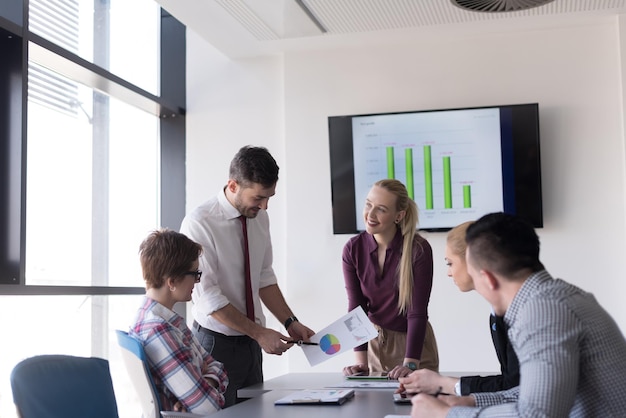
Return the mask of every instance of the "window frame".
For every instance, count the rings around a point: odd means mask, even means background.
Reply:
[[[0,52],[7,60],[0,68],[0,110],[0,125],[9,128],[0,130],[0,151],[4,156],[0,163],[7,168],[0,170],[0,232],[0,295],[123,295],[144,294],[144,287],[88,286],[51,286],[25,285],[26,184],[27,105],[28,99],[28,64],[29,56],[64,76],[159,117],[160,145],[160,226],[178,230],[185,213],[185,175],[186,27],[160,7],[160,95],[154,95],[38,35],[28,31],[28,0],[10,1],[7,8],[0,12]],[[15,24],[21,15],[22,25]]]

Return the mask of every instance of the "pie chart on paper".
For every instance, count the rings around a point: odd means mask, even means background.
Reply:
[[[320,349],[328,355],[332,355],[337,353],[340,351],[341,347],[340,343],[338,339],[335,335],[331,334],[325,334],[321,339],[319,343],[320,345]]]

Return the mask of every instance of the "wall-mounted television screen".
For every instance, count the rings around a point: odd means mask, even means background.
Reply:
[[[366,195],[373,184],[380,179],[394,178],[404,183],[410,196],[417,204],[419,212],[419,230],[445,231],[465,221],[474,220],[487,213],[503,211],[525,217],[536,227],[543,227],[538,103],[509,105],[341,116],[328,117],[331,172],[333,227],[335,234],[351,234],[365,230],[363,211]]]

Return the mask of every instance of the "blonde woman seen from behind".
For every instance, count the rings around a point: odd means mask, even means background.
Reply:
[[[401,384],[398,392],[406,391],[412,393],[423,392],[433,394],[439,391],[458,395],[458,396],[481,392],[493,392],[508,389],[519,385],[519,362],[507,335],[508,329],[502,317],[491,314],[489,320],[492,339],[500,365],[501,375],[454,377],[442,376],[437,373],[426,370],[419,370],[407,377],[399,380]],[[445,261],[448,268],[447,272],[461,292],[468,292],[474,290],[474,283],[468,272],[466,262],[466,244],[465,237],[467,229],[473,222],[469,221],[459,225],[448,232],[445,253]]]

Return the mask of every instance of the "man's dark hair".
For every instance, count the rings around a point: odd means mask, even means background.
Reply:
[[[241,148],[234,157],[230,165],[229,178],[235,181],[243,187],[250,187],[253,183],[260,184],[266,188],[272,187],[277,183],[279,168],[275,160],[266,148],[262,147],[256,147],[247,145]]]
[[[540,242],[532,224],[525,219],[514,215],[499,212],[485,215],[468,227],[466,234],[466,242],[469,249],[471,260],[477,268],[489,270],[505,277],[514,277],[519,271],[529,269],[534,272],[544,268],[539,259]]]

